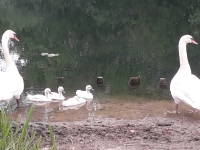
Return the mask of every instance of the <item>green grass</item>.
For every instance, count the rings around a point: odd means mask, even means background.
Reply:
[[[30,131],[29,132],[28,126],[33,110],[33,105],[30,109],[25,122],[23,126],[20,125],[19,121],[17,121],[15,127],[14,125],[9,114],[6,114],[4,110],[1,111],[0,126],[0,150],[39,150],[40,148],[40,144],[42,140],[42,139],[41,135],[37,142],[35,142],[36,140],[35,141],[36,135],[35,137],[36,132],[34,130]],[[52,128],[53,127],[49,126],[50,135],[52,146],[51,150],[55,150],[55,141]]]

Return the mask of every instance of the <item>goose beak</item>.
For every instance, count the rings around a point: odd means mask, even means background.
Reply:
[[[65,91],[63,89],[63,93],[65,93]]]
[[[93,88],[91,90],[95,91]]]
[[[15,34],[14,38],[16,41],[20,41],[19,40],[16,36]]]
[[[198,43],[196,41],[192,40],[192,43],[198,45]]]

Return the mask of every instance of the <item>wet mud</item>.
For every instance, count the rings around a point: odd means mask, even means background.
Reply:
[[[38,137],[42,135],[43,139],[41,145],[41,149],[50,149],[51,145],[50,136],[48,126],[51,125],[55,136],[56,144],[56,148],[60,150],[127,150],[136,150],[143,149],[141,150],[158,149],[158,150],[165,149],[191,149],[193,150],[200,149],[200,130],[199,125],[200,116],[199,112],[193,112],[192,108],[184,104],[181,104],[179,110],[179,114],[174,113],[175,106],[173,101],[152,101],[137,102],[112,102],[103,104],[94,112],[94,117],[88,122],[88,111],[84,106],[77,110],[60,111],[56,105],[52,106],[52,111],[44,115],[44,108],[40,107],[35,108],[29,125],[29,129],[34,128]],[[31,106],[24,106],[24,108],[17,108],[12,115],[14,120],[18,116],[20,116],[21,122],[23,124],[26,114],[30,107]],[[45,121],[43,120],[47,117]]]

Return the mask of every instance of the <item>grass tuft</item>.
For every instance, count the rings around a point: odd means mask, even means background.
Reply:
[[[9,114],[6,114],[4,110],[3,109],[1,110],[0,127],[0,150],[39,150],[40,148],[40,144],[42,140],[42,136],[41,135],[37,142],[35,141],[36,135],[35,137],[36,132],[34,130],[30,131],[28,128],[28,125],[30,121],[31,116],[33,112],[33,105],[30,109],[25,122],[23,126],[22,127],[18,120],[17,119],[16,125],[14,125]],[[54,150],[55,148],[55,141],[52,129],[51,125],[50,127],[49,125],[50,135],[52,146],[51,150]]]

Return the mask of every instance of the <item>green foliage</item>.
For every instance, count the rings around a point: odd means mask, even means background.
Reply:
[[[23,126],[24,127],[21,127],[19,122],[17,121],[14,125],[13,123],[10,116],[6,114],[4,110],[1,110],[0,127],[0,138],[1,136],[0,143],[0,149],[3,150],[32,150],[30,149],[39,150],[40,148],[40,144],[42,139],[41,135],[40,138],[38,140],[37,144],[35,144],[36,139],[35,134],[36,133],[33,129],[33,131],[29,131],[28,126],[33,110],[33,107],[31,107],[26,120]],[[49,127],[51,140],[52,142],[52,150],[56,149],[55,148],[55,142],[53,138],[54,136],[52,131],[52,127]]]

